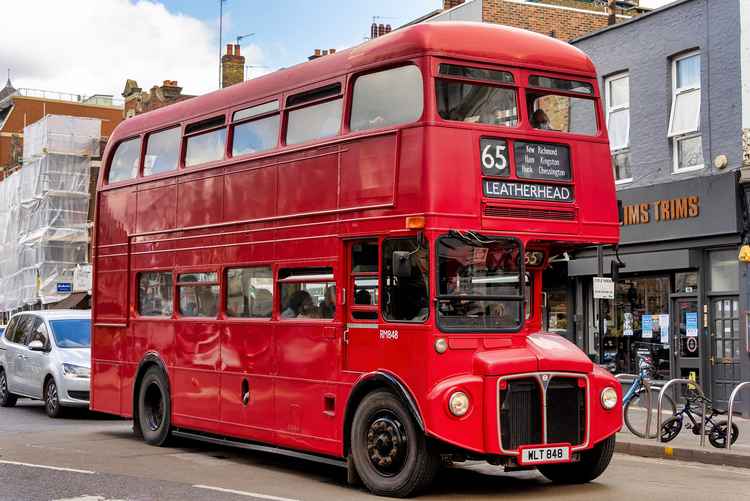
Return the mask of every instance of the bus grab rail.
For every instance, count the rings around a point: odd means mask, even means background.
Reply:
[[[650,437],[651,419],[652,419],[653,407],[651,385],[649,378],[643,378],[642,383],[646,391],[647,396],[646,399],[648,408],[647,410],[645,430],[645,437]],[[634,381],[638,379],[639,375],[625,373],[621,373],[614,376],[616,379],[622,383],[624,378],[633,378]],[[623,421],[625,416],[623,411]]]
[[[732,424],[735,399],[740,390],[744,388],[746,385],[750,385],[750,381],[746,381],[740,383],[735,387],[730,395],[728,404],[727,427],[727,435],[725,441],[725,448],[730,450],[731,446]]]
[[[703,420],[706,414],[706,402],[704,392],[700,384],[693,380],[681,378],[669,380],[660,391],[657,406],[657,419],[656,440],[662,443],[662,439],[660,431],[662,426],[662,422],[661,415],[663,399],[667,389],[674,384],[677,383],[685,384],[694,386],[701,396],[702,413],[701,415]],[[702,425],[701,427],[700,440],[700,446],[704,448],[706,435],[705,432],[706,426]]]

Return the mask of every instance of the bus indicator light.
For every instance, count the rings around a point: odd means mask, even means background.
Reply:
[[[406,218],[406,229],[411,230],[421,230],[425,228],[425,216],[410,216]]]

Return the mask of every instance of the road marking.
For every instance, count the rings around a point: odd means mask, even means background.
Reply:
[[[257,493],[243,491],[223,488],[205,485],[194,485],[191,487],[202,489],[210,490],[227,493],[239,495],[248,497],[252,497],[274,501],[299,501],[299,500],[292,498],[281,497]]]
[[[37,468],[68,472],[84,474],[95,474],[95,471],[85,470],[69,468],[35,464],[3,460],[0,460],[0,464],[4,464]]]

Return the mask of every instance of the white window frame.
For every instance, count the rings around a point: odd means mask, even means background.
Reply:
[[[629,71],[624,71],[605,78],[604,82],[605,96],[605,113],[607,129],[609,130],[610,118],[614,112],[627,111],[628,115],[628,127],[626,133],[626,146],[616,149],[611,149],[611,156],[630,150],[630,92]],[[612,95],[611,90],[611,83],[624,78],[628,78],[628,100],[626,105],[612,106],[610,100]],[[615,179],[615,184],[625,184],[633,181],[632,172],[631,170],[631,177],[620,179]]]
[[[668,130],[668,138],[672,140],[673,158],[673,173],[678,174],[693,171],[700,170],[705,167],[705,163],[694,165],[682,167],[679,166],[679,143],[684,140],[700,137],[702,142],[702,135],[700,129],[700,119],[702,100],[701,78],[700,73],[697,84],[685,87],[677,87],[677,70],[678,62],[682,60],[697,56],[701,64],[700,51],[696,50],[684,54],[677,57],[673,58],[671,75],[672,79],[672,97]],[[676,107],[677,96],[698,91],[697,127],[693,129],[682,131],[672,131],[673,124]]]

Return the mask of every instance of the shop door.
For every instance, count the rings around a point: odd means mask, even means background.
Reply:
[[[712,397],[715,405],[726,407],[731,390],[740,382],[740,353],[741,345],[740,338],[739,301],[737,296],[712,297],[710,311],[711,318],[710,327],[710,335],[711,355],[710,359],[712,378]]]
[[[672,350],[675,360],[674,377],[683,378],[694,378],[700,384],[704,384],[700,373],[701,353],[700,319],[697,298],[678,298],[673,300],[671,326],[672,338]]]

